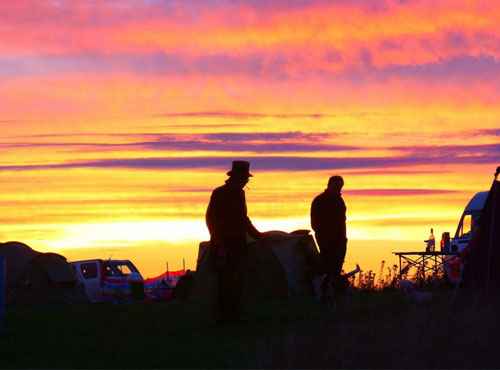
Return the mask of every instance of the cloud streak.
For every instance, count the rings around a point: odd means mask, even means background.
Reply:
[[[422,189],[362,189],[358,190],[346,190],[342,192],[349,195],[362,196],[392,197],[424,196],[456,193],[459,191],[451,190]]]
[[[356,112],[352,112],[348,114],[342,113],[335,114],[315,113],[280,113],[278,114],[264,113],[242,112],[234,111],[198,111],[194,112],[183,112],[161,113],[153,115],[153,117],[176,118],[223,118],[246,119],[263,119],[267,118],[284,119],[319,119],[345,117],[366,117],[381,116],[382,114],[378,112],[366,112],[362,111]]]
[[[84,138],[101,138],[95,142],[70,142],[60,141],[64,136],[53,136],[59,141],[27,142],[12,142],[0,143],[0,148],[15,150],[26,150],[38,148],[59,148],[65,151],[72,150],[76,153],[102,152],[111,153],[128,152],[137,150],[175,153],[175,157],[159,156],[151,158],[109,159],[105,158],[91,161],[73,161],[65,163],[22,165],[5,165],[0,167],[0,171],[17,171],[47,169],[80,168],[120,168],[143,169],[196,169],[200,168],[215,169],[226,167],[234,157],[243,157],[250,158],[256,167],[264,171],[296,171],[331,170],[335,169],[377,171],[383,167],[387,172],[390,168],[407,166],[412,167],[430,164],[435,165],[496,163],[500,155],[500,144],[442,145],[419,145],[375,147],[344,145],[331,142],[332,140],[345,141],[345,134],[307,133],[297,131],[293,132],[263,132],[259,133],[231,132],[191,134],[158,134],[136,135],[132,134],[114,135],[80,135]],[[360,153],[371,151],[386,151],[385,155],[378,154],[372,157],[360,156]],[[213,153],[206,156],[193,155],[188,157],[176,153],[194,153],[201,152]],[[497,130],[481,130],[481,132],[495,133]],[[51,139],[49,134],[38,138]],[[333,153],[326,158],[326,152]],[[146,137],[153,140],[142,140]],[[411,171],[410,167],[403,171]]]
[[[496,144],[466,145],[455,145],[433,146],[417,146],[395,147],[390,148],[393,150],[405,152],[410,156],[415,157],[425,157],[429,158],[436,157],[441,157],[443,158],[452,157],[466,161],[473,158],[485,156],[490,157],[498,156],[500,153],[500,143]]]
[[[348,157],[342,158],[320,157],[286,156],[247,156],[243,159],[250,160],[255,171],[310,171],[331,170],[368,169],[427,165],[478,164],[497,163],[499,154],[489,152],[476,155],[465,156],[459,155],[433,155],[378,157]],[[140,170],[227,170],[228,164],[238,156],[224,157],[219,156],[215,157],[173,157],[110,159],[53,164],[45,164],[10,166],[0,166],[0,171],[19,171],[73,169],[82,168],[117,169],[122,168]]]
[[[247,112],[225,111],[206,111],[204,112],[177,112],[169,113],[155,114],[154,117],[178,117],[187,118],[191,117],[200,118],[198,117],[207,118],[235,118],[240,119],[263,118],[281,118],[285,119],[294,118],[303,118],[320,119],[326,117],[336,117],[336,115],[323,114],[317,113],[291,114],[271,114],[255,113]]]
[[[311,61],[304,49],[292,58],[272,51],[255,55],[249,54],[242,56],[221,55],[215,56],[209,54],[193,57],[177,54],[167,54],[161,51],[152,54],[136,55],[117,54],[113,55],[95,54],[34,56],[28,59],[23,57],[0,57],[0,76],[11,79],[16,76],[87,75],[95,75],[100,76],[118,74],[161,76],[202,76],[223,77],[240,76],[274,81],[283,80],[302,80],[306,78],[323,78],[347,80],[384,81],[393,78],[440,80],[452,78],[463,80],[474,80],[487,81],[500,73],[500,63],[497,56],[452,55],[442,60],[430,61],[423,63],[396,62],[392,60],[381,62],[375,62],[376,52],[362,47],[353,61],[351,57],[339,58],[344,61],[333,69],[329,63],[327,54]],[[214,111],[215,112],[188,112],[160,114],[154,115],[161,117],[197,116],[221,117],[242,117],[235,112]],[[329,114],[282,114],[268,115],[277,118],[325,118]],[[262,115],[248,113],[247,118],[262,118]],[[500,46],[500,37],[497,43]]]
[[[47,147],[101,151],[116,150],[130,150],[135,148],[162,151],[201,151],[224,152],[258,152],[281,153],[291,153],[306,152],[311,153],[325,151],[355,151],[361,149],[356,146],[333,144],[324,141],[337,136],[333,134],[293,132],[281,132],[244,133],[226,132],[228,133],[184,134],[112,135],[98,135],[102,137],[112,137],[114,142],[119,139],[120,143],[84,142],[18,142],[0,143],[0,148],[9,148],[26,149],[40,147]],[[143,141],[139,139],[146,136],[154,139],[150,141]],[[96,135],[84,135],[95,139]],[[135,136],[138,140],[133,140]]]
[[[0,148],[25,149],[41,147],[47,147],[101,151],[119,151],[137,149],[145,149],[159,151],[189,152],[196,151],[241,153],[249,152],[287,153],[311,153],[370,150],[381,149],[395,153],[405,153],[406,158],[424,158],[428,160],[450,157],[462,159],[466,161],[468,157],[477,157],[500,154],[500,144],[440,145],[410,145],[404,146],[372,147],[340,144],[336,142],[352,142],[351,134],[343,132],[331,133],[290,131],[288,132],[232,132],[185,134],[103,134],[57,135],[37,135],[25,137],[36,141],[13,141],[0,143]],[[500,131],[496,129],[489,130],[475,130],[462,133],[463,136],[500,136]],[[63,141],[64,137],[76,137],[93,139],[93,141]],[[52,137],[58,141],[49,141]]]

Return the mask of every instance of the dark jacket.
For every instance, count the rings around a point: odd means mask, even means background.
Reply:
[[[346,207],[344,201],[340,195],[331,194],[326,191],[317,196],[313,201],[311,207],[311,225],[316,234],[327,237],[342,240],[346,239]]]
[[[254,227],[247,215],[246,199],[244,190],[234,185],[228,180],[226,184],[215,189],[212,193],[206,214],[206,223],[211,236],[211,241],[228,240],[235,242],[246,243],[246,232],[257,239],[261,233]]]

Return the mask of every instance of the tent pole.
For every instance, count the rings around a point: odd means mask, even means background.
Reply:
[[[495,178],[493,184],[493,207],[491,220],[490,227],[490,232],[488,250],[488,257],[487,276],[486,287],[488,287],[489,286],[491,270],[491,258],[492,248],[494,236],[494,230],[496,214],[497,189],[498,186],[497,181],[497,175],[499,174],[495,174]]]

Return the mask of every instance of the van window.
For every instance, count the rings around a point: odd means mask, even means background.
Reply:
[[[137,270],[127,261],[105,261],[104,264],[104,271],[106,276],[110,276],[119,277],[126,276],[133,272],[137,272]]]
[[[463,220],[462,225],[462,229],[460,235],[460,237],[464,235],[468,234],[471,232],[472,222],[472,216],[469,214],[465,214]]]
[[[128,275],[133,272],[131,270],[128,265],[124,265],[120,266],[120,267],[123,275]]]
[[[87,279],[96,278],[97,276],[97,264],[95,263],[85,263],[80,265],[81,271],[84,278]]]
[[[464,213],[460,221],[454,238],[469,237],[471,236],[471,232],[473,232],[478,224],[482,211],[483,210],[471,210]]]

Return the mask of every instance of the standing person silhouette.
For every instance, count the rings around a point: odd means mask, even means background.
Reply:
[[[341,190],[344,184],[343,177],[336,175],[329,178],[327,190],[315,197],[311,206],[311,224],[312,228],[315,232],[316,239],[325,268],[327,274],[335,277],[340,275],[346,252],[347,241],[346,234],[346,207],[341,195]]]
[[[210,251],[215,258],[217,270],[217,289],[215,313],[217,325],[223,325],[235,321],[243,322],[248,320],[240,316],[240,310],[243,286],[248,260],[248,250],[246,233],[257,239],[262,240],[262,234],[255,228],[247,215],[247,211],[244,187],[252,176],[249,171],[250,163],[245,161],[233,161],[231,170],[227,173],[229,177],[223,185],[215,189],[212,193],[206,214],[206,223],[210,233]]]

